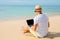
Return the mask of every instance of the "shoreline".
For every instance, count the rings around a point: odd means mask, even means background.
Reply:
[[[11,18],[6,18],[0,19],[0,21],[4,21],[13,20],[22,20],[27,19],[25,20],[29,19],[33,19],[34,17],[33,15],[32,17],[28,16],[29,17],[25,16],[27,17],[23,17]],[[60,15],[46,15],[49,17],[60,16]]]

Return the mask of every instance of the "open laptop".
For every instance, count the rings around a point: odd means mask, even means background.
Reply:
[[[32,19],[28,19],[30,20],[26,20],[28,26],[30,27],[34,25],[34,20]]]

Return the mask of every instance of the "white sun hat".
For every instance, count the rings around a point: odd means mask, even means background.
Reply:
[[[43,7],[39,6],[41,5],[37,5],[36,4],[35,9],[39,9]]]

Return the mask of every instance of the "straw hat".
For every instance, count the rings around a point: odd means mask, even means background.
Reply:
[[[35,6],[35,9],[38,9],[43,8],[39,5]]]

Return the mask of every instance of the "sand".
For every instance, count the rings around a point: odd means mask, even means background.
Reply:
[[[15,20],[8,20],[0,21],[0,40],[60,40],[60,16],[49,16],[50,25],[49,30],[48,36],[45,38],[35,38],[32,34],[28,33],[27,34],[23,34],[22,31],[23,26],[27,26],[26,25],[25,19]]]

